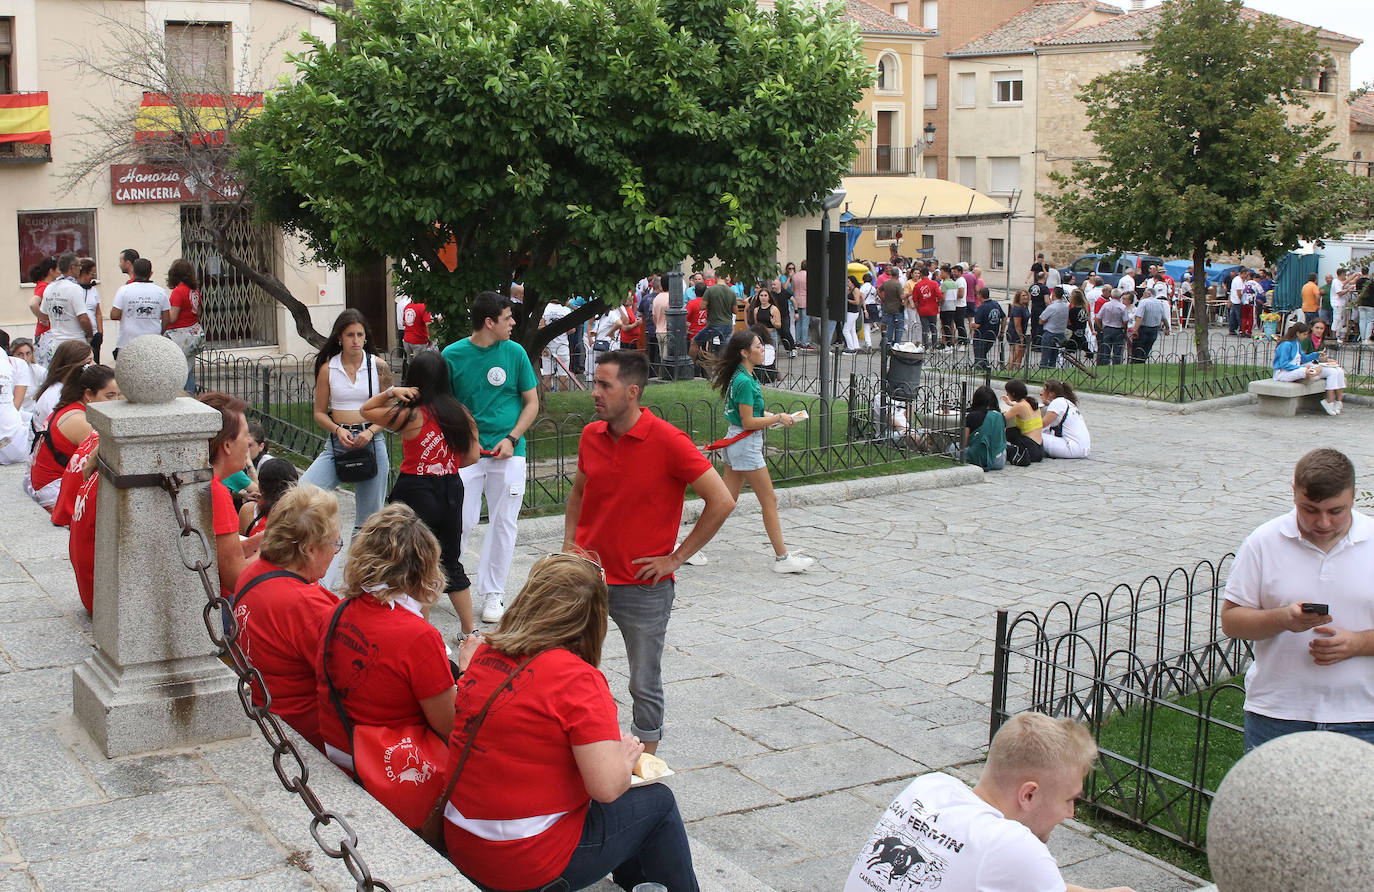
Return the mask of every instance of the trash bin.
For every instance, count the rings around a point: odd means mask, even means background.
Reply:
[[[908,348],[904,345],[897,345],[890,349],[886,374],[889,392],[893,398],[904,399],[915,399],[918,394],[924,358],[923,348],[919,346]]]

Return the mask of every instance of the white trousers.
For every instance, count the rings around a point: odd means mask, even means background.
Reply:
[[[861,314],[854,312],[846,312],[843,330],[842,333],[846,349],[851,350],[858,350],[859,343],[855,327],[859,320]]]
[[[1090,450],[1088,445],[1071,439],[1057,436],[1047,429],[1042,432],[1042,440],[1045,453],[1050,457],[1058,459],[1080,459],[1087,458]]]
[[[484,456],[476,463],[460,470],[464,491],[462,526],[462,547],[465,551],[469,535],[479,522],[483,497],[487,502],[488,526],[479,555],[474,594],[483,597],[495,594],[504,595],[517,534],[517,522],[526,486],[526,459],[521,455],[502,460]]]
[[[1346,377],[1343,368],[1336,366],[1328,366],[1318,365],[1320,377],[1324,379],[1325,387],[1328,391],[1346,388]],[[1292,382],[1306,380],[1306,365],[1297,369],[1275,371],[1274,376],[1276,380]]]

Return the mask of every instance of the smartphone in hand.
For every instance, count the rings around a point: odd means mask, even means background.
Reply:
[[[1329,604],[1310,602],[1301,602],[1301,613],[1323,615],[1329,613]]]

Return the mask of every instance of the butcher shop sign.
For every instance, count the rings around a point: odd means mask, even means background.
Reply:
[[[194,173],[178,167],[141,164],[111,165],[111,201],[116,204],[151,203],[190,203],[198,201],[207,194],[212,201],[236,200],[241,194],[241,186],[229,177],[221,176],[201,180]]]

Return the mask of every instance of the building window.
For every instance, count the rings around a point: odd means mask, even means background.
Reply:
[[[967,264],[972,262],[972,237],[957,237],[958,257],[958,263]]]
[[[901,82],[900,65],[895,53],[885,52],[879,58],[877,64],[877,75],[876,88],[878,92],[895,93],[901,93]]]
[[[994,76],[994,104],[1019,104],[1023,102],[1023,91],[1024,83],[1022,73],[1018,71],[998,74]]]
[[[990,157],[989,162],[989,193],[1011,193],[1020,188],[1020,159],[1016,157]]]
[[[1005,269],[1004,239],[996,238],[998,239],[989,239],[989,268],[998,270]]]
[[[168,22],[165,27],[166,52],[169,65],[169,80],[174,93],[211,93],[226,94],[232,91],[230,23],[224,22]]]
[[[46,211],[21,211],[17,213],[20,280],[27,283],[29,270],[44,258],[70,251],[80,256],[98,257],[95,240],[95,210],[50,210]]]
[[[926,156],[923,160],[924,177],[935,179],[939,178],[938,158],[934,156]]]
[[[922,27],[928,29],[936,29],[938,26],[938,0],[923,0],[921,5],[922,17]]]
[[[10,18],[0,18],[0,93],[7,93],[14,92],[13,49],[14,19]]]
[[[180,212],[181,232],[181,256],[190,262],[200,282],[203,302],[200,320],[206,335],[207,347],[236,348],[277,344],[277,303],[268,293],[223,261],[205,228],[202,208],[198,205],[183,205]],[[274,227],[253,222],[249,208],[212,204],[209,211],[224,230],[236,254],[255,269],[277,275],[279,251],[279,231]]]
[[[1317,92],[1324,93],[1332,93],[1336,92],[1336,87],[1337,79],[1335,70],[1326,69],[1321,71],[1318,75],[1317,80]]]
[[[938,77],[935,75],[925,75],[923,80],[924,92],[924,107],[927,109],[934,109],[938,107]]]
[[[909,3],[905,2],[895,2],[891,4],[891,15],[904,21],[909,21]]]
[[[955,103],[956,107],[967,108],[975,106],[976,96],[975,73],[961,73],[957,75]]]
[[[900,239],[902,234],[900,227],[890,226],[877,226],[875,236],[875,244],[881,244],[894,243]]]
[[[921,236],[922,242],[921,248],[923,253],[926,252],[930,252],[933,254],[935,247],[934,235],[924,234]]]
[[[957,161],[958,183],[971,189],[975,189],[977,184],[976,177],[976,158],[972,157],[960,157],[956,159]]]

